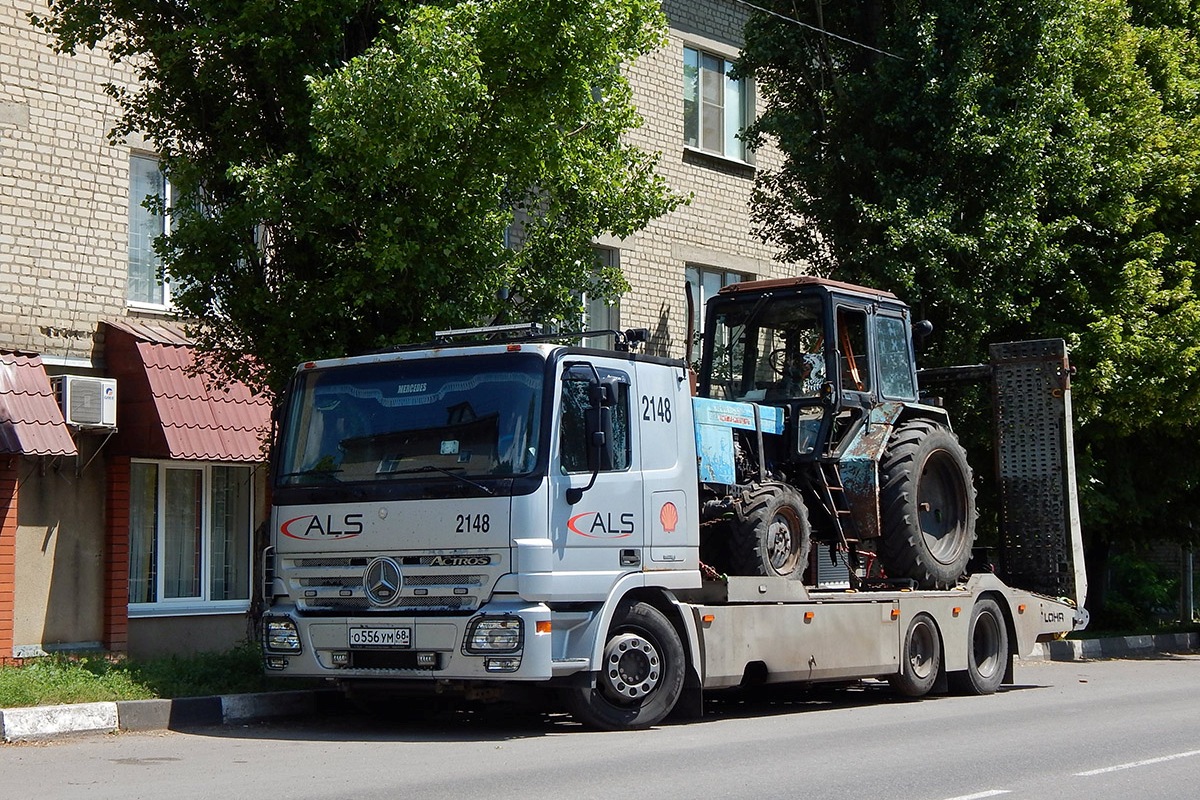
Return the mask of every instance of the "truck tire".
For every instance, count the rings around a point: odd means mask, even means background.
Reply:
[[[906,697],[915,698],[923,697],[933,689],[941,668],[941,637],[935,622],[929,614],[921,613],[914,617],[906,632],[900,659],[900,673],[889,676],[889,683],[896,692]]]
[[[616,611],[605,642],[603,667],[592,686],[567,688],[564,692],[564,700],[568,710],[580,723],[603,730],[625,730],[646,728],[658,723],[670,713],[681,695],[685,671],[685,655],[679,634],[664,614],[648,602],[622,603]]]
[[[985,695],[995,693],[1003,682],[1010,658],[1007,625],[1001,609],[995,600],[986,597],[977,601],[973,607],[967,630],[967,670],[950,674],[949,679],[952,689],[958,693],[974,695]]]
[[[808,565],[811,531],[803,499],[795,490],[783,484],[771,483],[762,485],[743,493],[734,526],[730,550],[732,574],[754,576],[776,576],[796,580],[801,580]]]
[[[921,588],[949,587],[965,573],[975,538],[975,493],[971,469],[957,437],[948,429],[930,420],[918,419],[904,424],[896,430],[882,459],[880,505],[882,534],[878,555],[889,578],[913,578]]]

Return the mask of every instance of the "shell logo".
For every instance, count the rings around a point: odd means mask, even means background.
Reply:
[[[664,532],[668,533],[673,533],[678,523],[679,517],[678,510],[674,503],[670,502],[665,502],[661,508],[659,516]]]

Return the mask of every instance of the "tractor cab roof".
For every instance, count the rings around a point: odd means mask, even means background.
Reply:
[[[806,289],[818,289],[829,293],[850,294],[869,301],[893,304],[902,302],[891,292],[833,280],[815,276],[797,276],[793,277],[740,282],[727,285],[719,290],[719,295],[732,297],[742,295],[793,290],[799,293]]]

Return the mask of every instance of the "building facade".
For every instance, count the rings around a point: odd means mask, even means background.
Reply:
[[[270,402],[239,387],[213,392],[192,368],[192,347],[171,314],[169,291],[156,282],[152,243],[165,221],[142,205],[142,197],[166,192],[151,149],[136,139],[113,144],[108,137],[120,114],[102,86],[132,80],[99,51],[58,56],[28,15],[45,11],[42,0],[12,0],[0,8],[0,660],[57,650],[102,648],[140,656],[225,648],[248,635],[256,535],[267,515],[263,448]],[[738,51],[748,10],[735,0],[664,0],[671,28],[667,45],[627,67],[644,125],[629,136],[634,144],[661,154],[660,171],[674,188],[693,200],[630,238],[597,241],[601,257],[621,267],[632,288],[615,306],[588,304],[592,327],[646,327],[652,331],[651,352],[682,357],[688,328],[684,284],[691,280],[704,298],[729,281],[790,275],[796,269],[776,263],[750,226],[748,206],[756,170],[777,164],[777,152],[747,152],[735,133],[754,115],[755,87],[726,75]]]

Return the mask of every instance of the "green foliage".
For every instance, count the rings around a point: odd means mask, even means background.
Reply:
[[[261,651],[254,642],[246,642],[230,650],[136,661],[99,654],[72,656],[57,654],[29,660],[22,666],[0,666],[0,708],[91,702],[218,695],[266,691],[280,687],[280,681],[267,678],[263,672]],[[285,688],[295,688],[295,683],[287,683]]]
[[[55,0],[39,23],[54,35],[61,51],[104,45],[114,58],[135,66],[141,81],[136,87],[109,87],[126,112],[113,136],[142,132],[160,153],[172,186],[172,232],[157,244],[179,313],[200,323],[193,332],[212,366],[225,373],[275,391],[302,359],[352,353],[430,338],[434,330],[487,321],[505,312],[529,319],[570,318],[579,312],[578,292],[611,296],[627,287],[618,269],[596,273],[591,241],[603,232],[625,237],[681,202],[655,173],[656,157],[622,143],[621,133],[640,123],[620,66],[663,43],[664,18],[654,0],[469,0],[354,2],[347,0],[164,2],[160,0]],[[516,309],[498,299],[501,289],[525,302]]]
[[[1096,621],[1095,627],[1112,630],[1151,630],[1159,621],[1174,620],[1178,615],[1179,579],[1166,574],[1154,565],[1134,555],[1120,554],[1109,559],[1110,583],[1103,613]]]
[[[35,659],[21,667],[0,666],[0,708],[118,700],[146,699],[156,696],[132,679],[129,674],[118,670],[101,656],[87,656],[76,658],[57,655]]]
[[[787,161],[759,181],[753,211],[761,230],[786,256],[841,279],[893,289],[936,327],[924,358],[929,365],[979,362],[989,342],[1045,337],[1066,338],[1078,373],[1073,389],[1086,530],[1112,540],[1145,535],[1184,537],[1183,523],[1200,512],[1200,303],[1196,291],[1200,246],[1200,50],[1196,41],[1200,18],[1185,4],[1124,0],[1038,0],[1020,5],[993,0],[874,0],[798,6],[776,2],[774,9],[872,47],[858,47],[770,16],[752,21],[740,70],[757,81],[767,102],[750,140],[778,140]],[[976,452],[985,452],[988,410],[980,404],[957,423]]]

